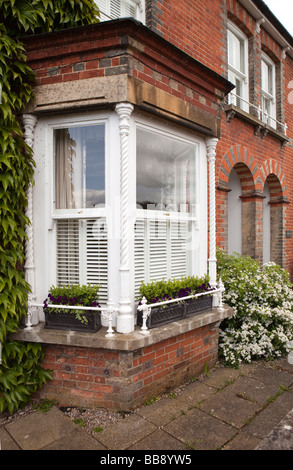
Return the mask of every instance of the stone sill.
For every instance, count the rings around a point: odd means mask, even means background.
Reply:
[[[149,330],[150,334],[142,335],[140,327],[136,326],[133,333],[127,334],[115,333],[113,338],[106,338],[107,327],[103,327],[96,333],[91,333],[71,331],[44,329],[44,323],[40,323],[34,326],[30,329],[23,328],[13,335],[11,339],[22,341],[46,344],[63,345],[112,350],[121,351],[133,351],[165,340],[208,325],[218,323],[218,326],[225,318],[229,318],[233,316],[233,309],[225,305],[223,309],[214,308],[204,313]]]

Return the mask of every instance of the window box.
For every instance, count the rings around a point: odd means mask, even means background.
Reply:
[[[100,286],[82,285],[64,285],[66,286],[51,287],[47,298],[44,302],[45,326],[46,329],[53,329],[79,331],[94,332],[98,331],[101,327],[101,315],[100,311],[88,310],[88,307],[100,307],[97,303],[98,293]],[[63,306],[68,308],[63,308]]]
[[[163,307],[155,307],[151,309],[151,312],[147,319],[146,325],[148,329],[150,329],[179,320],[183,319],[185,316],[185,307],[186,307],[184,303],[178,303],[180,304],[167,305]],[[140,327],[143,324],[142,311],[137,310],[137,323]]]
[[[194,276],[190,276],[185,278],[169,280],[154,281],[146,284],[143,282],[140,288],[140,293],[147,301],[149,305],[174,299],[178,299],[178,302],[155,306],[151,307],[151,311],[148,316],[146,326],[152,328],[159,326],[210,310],[212,307],[212,294],[199,295],[198,297],[188,299],[187,297],[193,294],[199,294],[212,290],[208,282],[208,276],[204,276],[199,278]],[[143,326],[143,314],[142,310],[137,310],[137,325]]]
[[[186,307],[185,316],[188,317],[194,315],[199,314],[205,311],[212,309],[212,295],[204,295],[206,296],[196,298],[189,301],[186,301]]]
[[[81,322],[73,313],[70,313],[60,310],[60,313],[52,312],[53,309],[48,308],[44,309],[45,317],[45,328],[49,329],[68,330],[82,332],[97,332],[101,327],[101,317],[100,312],[96,313],[92,313],[88,312],[84,313],[83,316],[85,321]]]
[[[195,315],[200,314],[204,312],[212,309],[212,296],[206,296],[179,303],[167,305],[163,307],[153,307],[150,314],[147,319],[146,325],[148,329],[151,329],[157,327],[179,320]],[[137,322],[138,326],[142,326],[143,322],[142,311],[137,310]]]

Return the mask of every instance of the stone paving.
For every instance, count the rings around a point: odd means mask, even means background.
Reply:
[[[241,366],[238,370],[217,366],[197,380],[163,397],[154,397],[150,404],[146,404],[132,413],[93,436],[79,427],[56,406],[52,407],[47,413],[32,413],[0,428],[1,450],[87,450],[110,451],[110,450],[188,452],[195,450],[293,450],[293,365],[288,363],[287,357],[270,363],[260,362]]]

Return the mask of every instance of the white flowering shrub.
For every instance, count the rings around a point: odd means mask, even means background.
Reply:
[[[293,339],[293,288],[286,270],[271,262],[261,267],[258,262],[250,258],[237,255],[228,255],[219,249],[217,253],[218,269],[218,277],[221,277],[225,287],[225,291],[223,295],[223,301],[234,309],[234,315],[232,319],[227,319],[221,324],[219,340],[219,354],[227,365],[237,367],[241,363],[264,358],[270,359],[282,356],[291,350],[290,343]]]

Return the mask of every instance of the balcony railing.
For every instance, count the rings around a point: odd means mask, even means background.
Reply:
[[[259,106],[257,106],[244,99],[244,98],[237,94],[233,92],[230,92],[230,103],[228,104],[232,104],[241,108],[239,109],[243,109],[240,104],[240,107],[237,102],[242,103],[243,103],[249,107],[249,109],[253,108],[256,112],[257,118],[263,122],[264,124],[268,124],[269,125],[273,128],[276,129],[278,125],[282,130],[282,132],[286,137],[287,133],[287,124],[279,121],[273,116],[268,114],[266,111]],[[273,121],[274,125],[269,124],[269,123]]]

